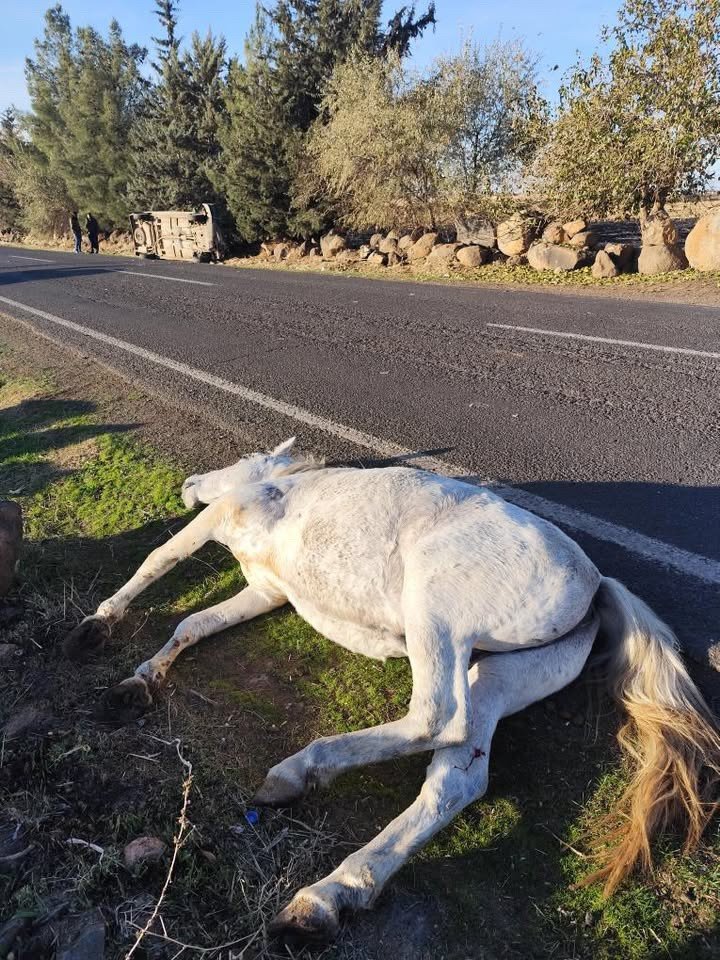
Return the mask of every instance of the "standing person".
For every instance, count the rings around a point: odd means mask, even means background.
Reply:
[[[99,226],[97,221],[91,213],[88,213],[86,217],[86,228],[91,248],[91,253],[95,254],[99,253]]]
[[[70,227],[74,237],[75,246],[74,251],[77,254],[81,253],[82,236],[80,224],[77,211],[73,211],[70,218]]]

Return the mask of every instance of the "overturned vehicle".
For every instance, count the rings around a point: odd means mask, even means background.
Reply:
[[[219,262],[224,256],[226,247],[212,204],[203,204],[197,211],[149,211],[130,214],[130,225],[136,255],[141,257],[180,260],[195,260],[201,262]]]

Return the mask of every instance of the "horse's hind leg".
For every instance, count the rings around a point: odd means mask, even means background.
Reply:
[[[276,935],[287,938],[323,941],[332,938],[337,931],[341,910],[370,908],[389,878],[467,805],[483,795],[487,787],[490,745],[498,720],[552,694],[574,680],[582,670],[597,632],[597,619],[575,629],[568,637],[549,646],[511,653],[490,655],[471,668],[470,677],[473,718],[471,736],[464,745],[437,750],[427,771],[427,778],[417,799],[366,846],[351,855],[329,876],[300,891],[274,921],[272,929]]]
[[[150,553],[130,580],[113,595],[100,604],[95,614],[86,618],[66,636],[63,642],[63,650],[70,659],[82,660],[101,651],[110,634],[112,624],[122,618],[130,602],[140,593],[172,569],[178,562],[196,552],[200,547],[213,538],[217,517],[217,510],[214,505],[204,510],[171,539]]]

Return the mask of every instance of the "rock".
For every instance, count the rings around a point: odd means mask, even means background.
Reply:
[[[10,717],[3,730],[5,737],[9,740],[33,734],[38,735],[44,735],[50,730],[53,724],[53,719],[50,713],[41,706],[28,705]]]
[[[638,260],[638,271],[642,274],[653,275],[685,269],[689,266],[687,259],[679,244],[669,245],[643,244]]]
[[[368,244],[364,244],[357,250],[359,260],[366,260],[370,256],[372,252],[372,248]]]
[[[369,245],[372,250],[378,250],[384,238],[382,233],[376,233],[371,236],[369,241]]]
[[[406,252],[408,260],[411,262],[428,257],[437,240],[438,234],[433,232],[429,232],[424,234],[408,248]]]
[[[403,259],[399,253],[391,251],[387,256],[387,266],[390,267],[396,266],[402,263]]]
[[[376,266],[385,266],[387,263],[387,255],[375,250],[370,255],[367,259],[366,263]]]
[[[585,231],[587,228],[587,222],[583,219],[575,219],[577,220],[570,221],[562,225],[564,232],[569,239],[576,235],[578,233]]]
[[[287,259],[291,249],[289,244],[283,242],[275,245],[273,251],[273,257],[275,261],[280,262]]]
[[[328,260],[334,259],[338,253],[346,248],[346,242],[344,238],[333,231],[331,231],[320,239],[320,244],[323,259]]]
[[[407,250],[415,241],[411,234],[404,234],[398,241],[398,250],[403,252]]]
[[[667,213],[663,208],[653,208],[650,212],[642,211],[640,217],[640,226],[643,246],[675,246],[678,242],[678,234],[676,226]]]
[[[592,268],[592,276],[599,279],[606,278],[612,278],[618,276],[620,271],[612,257],[604,250],[600,250],[596,255]]]
[[[274,245],[266,242],[262,242],[260,246],[261,248],[259,256],[266,261],[273,258]]]
[[[573,235],[568,241],[570,246],[576,249],[581,249],[585,247],[591,247],[596,241],[596,235],[591,231],[587,230],[585,231],[581,231]]]
[[[636,254],[636,249],[634,245],[630,243],[609,243],[605,244],[604,251],[610,255],[618,268],[619,272],[629,271],[633,264]]]
[[[496,240],[494,225],[488,220],[483,218],[470,216],[471,217],[459,218],[455,221],[456,231],[456,238],[458,242],[467,245],[475,245],[486,248],[494,248]]]
[[[380,253],[388,254],[397,252],[398,248],[398,241],[396,237],[390,234],[382,240],[377,248]]]
[[[19,558],[23,532],[21,506],[13,501],[0,501],[0,596],[6,595],[14,584],[17,566]]]
[[[103,960],[105,949],[105,923],[99,908],[66,918],[59,924],[55,960]]]
[[[0,925],[0,957],[6,957],[11,950],[17,939],[31,926],[32,918],[28,916],[15,916]]]
[[[308,241],[304,241],[301,243],[290,247],[287,257],[288,262],[296,262],[306,257],[310,250],[311,246]]]
[[[460,246],[458,243],[447,243],[433,246],[427,258],[427,266],[432,267],[448,267],[455,260],[457,251]]]
[[[556,270],[561,272],[570,271],[581,265],[583,259],[580,251],[566,246],[554,245],[540,241],[532,245],[527,252],[528,264],[536,270]]]
[[[16,644],[8,643],[0,643],[0,663],[9,660],[22,653],[22,648]]]
[[[487,248],[475,245],[461,247],[456,253],[456,257],[459,263],[464,266],[470,268],[478,267],[487,261],[489,254]]]
[[[517,267],[526,266],[528,263],[528,259],[526,254],[521,254],[510,257],[505,260],[505,264],[510,267]]]
[[[359,255],[358,251],[350,249],[346,249],[341,251],[336,255],[335,260],[338,263],[344,263],[348,264],[352,263],[359,262],[361,258]]]
[[[125,866],[129,869],[134,869],[144,864],[157,862],[163,858],[167,849],[167,845],[157,837],[146,836],[137,838],[126,845],[123,852]]]
[[[517,212],[511,218],[497,225],[497,245],[501,252],[510,257],[526,253],[537,234],[537,224],[535,220]]]
[[[705,215],[699,219],[688,235],[685,244],[685,254],[691,267],[701,271],[720,270],[720,210]]]
[[[543,232],[542,236],[542,240],[547,243],[554,244],[562,244],[566,242],[568,238],[562,224],[558,221],[549,223]]]

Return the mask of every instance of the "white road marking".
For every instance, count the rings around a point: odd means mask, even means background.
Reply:
[[[0,303],[26,312],[41,319],[91,338],[272,411],[386,457],[404,457],[420,467],[442,474],[460,477],[479,486],[488,486],[504,498],[549,520],[592,537],[621,547],[654,563],[714,585],[720,585],[720,562],[691,552],[570,507],[517,488],[509,487],[469,473],[466,469],[433,457],[413,456],[413,451],[355,428],[321,416],[293,404],[283,401],[115,337],[0,295]],[[14,318],[53,341],[49,334],[19,317]]]
[[[44,263],[56,263],[56,261],[48,259],[17,255],[9,255],[10,258],[32,261]]]
[[[678,347],[635,341],[608,338],[563,331],[559,331],[506,324],[489,322],[485,325],[490,328],[504,329],[534,334],[579,340],[589,342],[623,346],[660,352],[665,353],[687,355],[720,360],[720,352],[711,352],[682,347]]]
[[[161,275],[144,273],[139,271],[123,270],[111,270],[110,273],[120,273],[138,277],[157,279],[207,286],[215,286],[216,284],[212,282]]]

